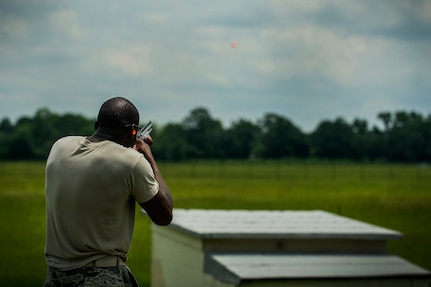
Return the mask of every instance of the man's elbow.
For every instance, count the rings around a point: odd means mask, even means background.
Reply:
[[[145,210],[148,215],[153,223],[157,225],[164,226],[168,225],[172,222],[173,218],[173,202],[171,196],[164,196],[164,193],[159,191],[152,199],[144,203],[140,203],[141,207]]]
[[[152,221],[157,225],[161,226],[165,226],[169,225],[172,221],[173,220],[173,216],[172,212],[170,212],[163,216],[160,216],[156,218],[152,218]]]

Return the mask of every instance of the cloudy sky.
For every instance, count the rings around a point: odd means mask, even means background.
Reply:
[[[39,107],[47,107],[55,113],[71,112],[94,118],[105,99],[121,95],[133,101],[140,111],[142,121],[152,120],[157,123],[180,122],[196,107],[206,107],[213,118],[221,120],[227,126],[240,118],[256,121],[269,112],[281,115],[289,119],[304,131],[312,131],[321,120],[342,117],[349,122],[354,118],[366,119],[372,125],[380,111],[413,110],[427,116],[431,111],[431,0],[249,0],[191,1],[103,0],[44,1],[0,0],[0,120],[6,117],[13,121],[24,115],[32,116]]]

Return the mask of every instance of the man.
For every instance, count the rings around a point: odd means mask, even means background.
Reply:
[[[133,234],[136,201],[143,208],[154,223],[160,225],[168,225],[172,219],[173,200],[170,191],[161,174],[151,151],[152,138],[150,136],[144,141],[136,138],[139,120],[139,114],[135,106],[125,98],[116,97],[107,101],[101,106],[95,126],[95,133],[88,137],[70,136],[59,139],[52,147],[46,165],[46,239],[45,256],[48,267],[48,276],[44,286],[139,286],[125,263]]]

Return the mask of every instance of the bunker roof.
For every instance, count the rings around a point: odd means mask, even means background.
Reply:
[[[353,255],[349,254],[343,255],[339,255],[269,254],[210,254],[206,257],[205,272],[222,281],[237,284],[242,281],[246,280],[303,279],[365,278],[392,278],[396,277],[419,278],[430,278],[430,272],[403,259],[393,255]]]
[[[229,239],[238,238],[260,239],[265,238],[277,239],[304,238],[310,239],[317,238],[347,238],[376,240],[399,239],[403,236],[400,232],[370,224],[320,210],[294,211],[290,210],[284,211],[278,211],[258,210],[254,211],[246,210],[212,210],[190,209],[174,209],[174,220],[169,227],[180,232],[186,233],[199,238]]]

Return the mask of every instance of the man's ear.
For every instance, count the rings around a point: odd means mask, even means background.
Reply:
[[[131,138],[136,138],[136,130],[132,129],[132,130],[128,132],[128,136]]]

